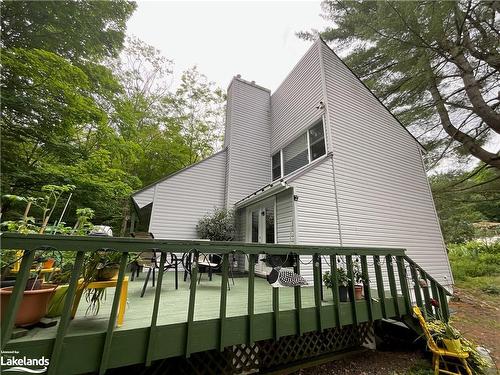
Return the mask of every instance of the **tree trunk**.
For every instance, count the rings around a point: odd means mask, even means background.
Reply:
[[[452,59],[459,69],[460,75],[464,83],[464,89],[473,107],[473,112],[477,114],[484,121],[486,125],[493,129],[496,133],[500,134],[500,114],[496,113],[485,101],[480,90],[480,86],[477,80],[475,79],[473,69],[469,62],[459,47],[455,47],[450,52],[452,55]]]
[[[492,153],[482,148],[472,137],[456,128],[452,123],[445,105],[437,86],[436,82],[431,78],[431,82],[429,86],[429,91],[432,97],[444,130],[451,138],[458,142],[472,155],[489,165],[498,169],[500,169],[500,155],[498,154]]]

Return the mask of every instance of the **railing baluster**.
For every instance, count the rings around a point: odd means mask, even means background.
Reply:
[[[358,324],[358,318],[357,305],[355,297],[355,283],[353,269],[352,255],[347,255],[346,258],[347,275],[350,281],[349,280],[348,288],[351,305],[353,324],[356,325]]]
[[[370,286],[368,268],[367,259],[365,255],[360,255],[361,261],[363,279],[364,289],[365,300],[367,304],[369,320],[373,322],[373,310]]]
[[[394,268],[392,262],[392,256],[387,254],[386,259],[386,264],[389,282],[390,287],[391,297],[392,297],[395,310],[396,316],[400,316],[399,302],[398,298],[396,285],[394,272]]]
[[[122,292],[122,286],[124,281],[125,275],[125,269],[127,264],[128,256],[128,252],[123,252],[120,261],[120,266],[112,306],[103,348],[102,353],[99,369],[99,375],[103,375],[107,369],[112,342],[114,329],[116,325],[116,322],[119,304],[120,304],[120,299]]]
[[[336,319],[337,327],[341,327],[340,301],[339,298],[339,287],[337,271],[337,261],[336,254],[330,256],[330,269],[332,277],[333,283],[332,287],[333,307],[336,314]]]
[[[377,292],[380,302],[381,309],[383,318],[387,318],[386,303],[385,291],[380,260],[380,257],[377,255],[373,257],[376,278],[377,286]]]
[[[254,337],[254,306],[255,296],[254,292],[255,288],[255,262],[256,254],[249,254],[248,281],[248,299],[247,306],[248,312],[247,310],[248,318],[248,341],[249,345],[253,344],[255,340]]]
[[[150,327],[149,332],[149,336],[146,350],[146,354],[145,365],[150,366],[152,361],[152,357],[153,349],[155,345],[157,320],[159,310],[159,306],[161,295],[162,283],[164,274],[164,270],[166,261],[167,253],[161,250],[161,253],[159,269],[156,288],[155,291],[155,297],[153,305],[153,309]]]
[[[313,254],[313,266],[314,288],[314,297],[316,310],[317,320],[317,329],[322,332],[323,329],[322,319],[321,304],[321,290],[322,285],[320,269],[320,258],[319,254]]]
[[[35,254],[35,250],[25,250],[23,254],[19,271],[16,280],[5,316],[2,317],[1,331],[1,349],[3,350],[10,339],[14,327],[15,319],[18,310],[21,303],[34,258]]]
[[[425,305],[424,311],[424,315],[426,319],[428,318],[427,314],[432,314],[432,306],[430,303],[430,298],[428,281],[427,279],[424,271],[420,269],[420,277],[425,283],[425,287],[422,287],[424,298],[424,307]]]
[[[446,294],[444,288],[440,286],[439,287],[438,291],[440,298],[440,303],[442,314],[444,316],[442,316],[445,322],[448,322],[449,318],[449,311]]]
[[[78,287],[78,281],[80,277],[82,267],[84,260],[84,251],[78,251],[76,256],[74,265],[65,300],[54,343],[52,350],[51,359],[48,371],[48,375],[52,375],[57,373],[59,363],[59,359],[61,355],[64,339],[71,317],[72,306],[74,302],[74,298]]]
[[[274,318],[274,331],[275,341],[279,340],[280,336],[280,322],[279,301],[279,288],[277,287],[272,287],[272,299]]]
[[[195,300],[197,283],[198,267],[198,261],[199,255],[198,251],[194,251],[194,260],[191,267],[191,272],[190,289],[188,309],[187,323],[186,338],[186,343],[185,354],[186,358],[189,358],[191,353],[191,337],[193,329],[194,314],[195,306]]]
[[[410,268],[413,284],[414,282],[414,291],[417,305],[421,310],[425,310],[422,300],[421,290],[419,282],[417,270],[414,264],[410,263]]]
[[[408,286],[406,272],[406,270],[403,257],[397,255],[396,259],[400,284],[402,292],[404,299],[406,309],[406,313],[410,313],[411,311],[411,303]]]
[[[433,280],[431,280],[431,288],[432,298],[435,300],[441,305],[441,304],[437,287],[437,283]],[[438,313],[437,306],[436,308],[435,306],[433,315],[436,317],[438,316],[437,311]]]
[[[295,286],[294,289],[294,298],[296,314],[298,335],[302,335],[304,332],[303,333],[302,321],[302,308],[301,287],[299,286]],[[299,255],[296,255],[295,258],[294,271],[296,274],[300,274],[300,260]]]
[[[219,346],[219,350],[222,351],[224,350],[224,346],[225,340],[224,341],[225,328],[226,314],[227,296],[228,284],[229,262],[229,254],[223,254],[222,273],[221,287],[220,308],[220,317]]]

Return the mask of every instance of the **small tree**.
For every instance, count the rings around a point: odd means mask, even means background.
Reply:
[[[208,239],[214,241],[231,241],[234,237],[235,232],[234,215],[234,211],[221,208],[215,208],[211,213],[206,215],[200,219],[196,228],[199,237],[203,239]]]

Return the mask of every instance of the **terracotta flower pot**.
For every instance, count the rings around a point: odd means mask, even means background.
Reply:
[[[356,300],[360,300],[363,299],[363,285],[355,285],[355,298]]]
[[[48,284],[42,284],[41,289],[31,290],[25,290],[15,320],[15,325],[21,327],[33,325],[40,321],[41,318],[44,317],[47,311],[48,303],[55,290],[56,285]],[[0,315],[0,321],[6,312],[12,293],[13,287],[8,287],[0,289],[1,304]]]
[[[54,258],[50,258],[48,259],[44,262],[43,263],[43,269],[48,269],[53,268],[55,261],[55,259]]]
[[[103,268],[98,270],[98,272],[97,276],[99,281],[104,281],[111,280],[117,276],[119,271],[119,265],[117,264],[110,264],[108,265],[107,265]]]

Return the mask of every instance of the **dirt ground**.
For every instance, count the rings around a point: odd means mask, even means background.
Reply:
[[[454,294],[458,297],[450,302],[450,310],[452,314],[451,320],[454,326],[459,329],[464,336],[473,341],[478,345],[482,346],[489,350],[498,370],[500,367],[500,296],[487,294],[475,289],[455,287]]]
[[[500,296],[487,294],[478,289],[455,286],[455,297],[450,303],[451,320],[454,326],[460,330],[463,335],[477,344],[488,349],[498,369],[500,369]],[[323,365],[300,370],[294,374],[298,375],[402,375],[425,375],[432,374],[429,358],[425,357],[423,352],[415,351],[368,351],[361,356],[353,357],[327,363]]]
[[[393,352],[367,351],[361,355],[327,363],[323,365],[300,370],[293,374],[298,375],[394,375],[406,375],[410,374],[421,375],[433,374],[430,368],[430,363],[423,356],[422,352]]]

